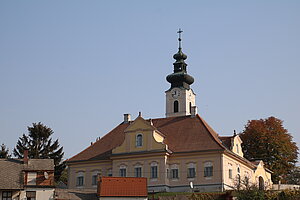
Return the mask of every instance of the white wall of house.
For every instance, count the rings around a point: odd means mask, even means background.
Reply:
[[[36,199],[39,200],[53,200],[54,198],[54,188],[29,188],[31,189],[26,189],[23,191],[21,191],[20,198],[20,200],[25,200],[26,198],[26,191],[35,191],[36,193]]]

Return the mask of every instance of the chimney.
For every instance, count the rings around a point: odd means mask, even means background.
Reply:
[[[23,160],[24,164],[28,164],[28,149],[24,149],[24,150],[23,154],[24,152],[24,156]]]
[[[131,115],[129,114],[124,114],[124,123],[129,123],[131,120]]]
[[[197,106],[192,106],[191,109],[191,117],[195,117],[197,114]]]

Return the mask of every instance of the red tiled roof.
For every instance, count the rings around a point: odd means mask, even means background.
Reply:
[[[172,152],[187,152],[192,151],[215,150],[224,150],[225,146],[221,142],[217,133],[198,115],[194,116],[196,117],[186,116],[164,118],[152,119],[153,126],[160,132],[165,136],[164,142]],[[69,162],[76,161],[86,160],[101,159],[105,153],[110,152],[114,148],[122,144],[125,138],[124,134],[124,130],[129,126],[129,123],[119,125],[114,129],[106,135],[83,151],[68,160]]]
[[[166,136],[164,143],[166,143],[171,151],[176,152],[200,151],[205,150],[218,150],[225,149],[218,138],[218,134],[198,115],[194,117],[188,116],[153,119],[153,126],[155,127]]]
[[[69,159],[68,160],[69,162],[76,161],[86,160],[97,159],[97,157],[101,157],[101,155],[105,154],[110,151],[114,148],[122,144],[124,140],[124,131],[129,125],[129,123],[121,124],[119,125],[107,134],[87,148],[81,152]]]
[[[101,177],[98,186],[98,196],[103,197],[145,197],[148,195],[147,188],[147,179],[145,178],[122,177]]]
[[[232,138],[234,138],[234,136],[221,136],[223,137],[219,137],[223,144],[230,150],[231,148]]]

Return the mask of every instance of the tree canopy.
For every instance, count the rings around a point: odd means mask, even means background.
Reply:
[[[7,148],[5,144],[2,144],[0,147],[0,158],[6,158],[10,157],[9,153],[9,149]]]
[[[243,148],[245,157],[250,160],[263,160],[266,167],[273,171],[272,178],[274,182],[278,182],[279,179],[285,180],[287,175],[293,170],[297,161],[298,153],[298,148],[295,142],[293,142],[293,138],[283,126],[283,121],[274,117],[269,117],[269,118],[257,120],[250,120],[245,127],[244,131],[240,135],[243,141]]]
[[[63,155],[64,155],[63,151],[63,147],[60,147],[58,139],[57,138],[54,142],[51,137],[54,131],[40,122],[38,123],[33,123],[31,127],[27,127],[28,131],[28,135],[24,134],[19,139],[16,146],[13,151],[14,155],[19,158],[24,158],[24,149],[28,149],[28,157],[34,159],[54,159],[55,169],[55,178],[57,181],[65,166],[62,162]]]

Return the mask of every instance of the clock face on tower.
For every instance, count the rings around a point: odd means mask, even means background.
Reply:
[[[171,94],[173,98],[177,99],[180,95],[180,90],[175,88],[176,89],[173,89]]]

